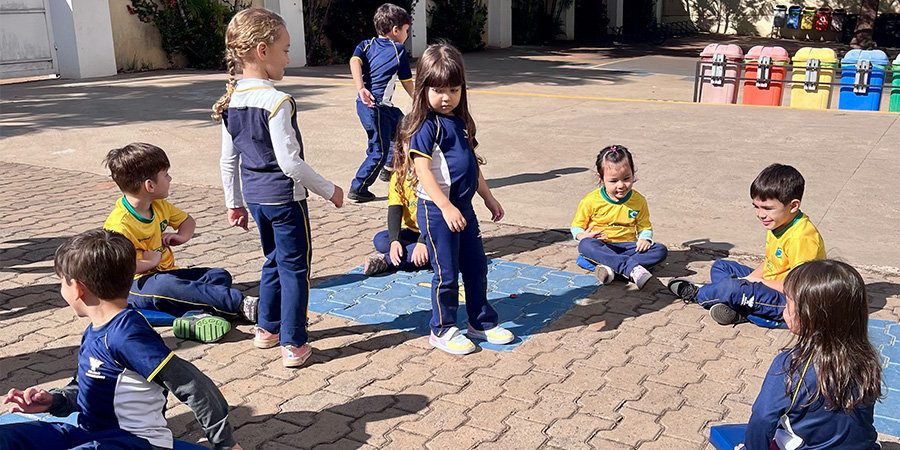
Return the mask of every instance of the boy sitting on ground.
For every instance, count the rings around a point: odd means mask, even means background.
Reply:
[[[3,404],[13,404],[9,411],[31,414],[44,412],[63,417],[79,411],[78,425],[37,421],[0,426],[0,446],[3,450],[97,448],[173,449],[174,441],[165,419],[166,391],[170,392],[192,409],[208,440],[217,450],[238,449],[228,417],[228,404],[213,382],[192,364],[175,356],[141,314],[127,305],[136,259],[135,247],[124,236],[105,230],[92,230],[72,237],[57,249],[54,264],[55,272],[61,279],[61,295],[79,317],[87,317],[92,321],[84,332],[78,355],[78,365],[75,378],[65,387],[48,391],[33,387],[23,391],[14,388],[4,397]]]
[[[757,217],[768,231],[765,249],[765,260],[755,269],[724,259],[716,260],[710,271],[711,283],[703,286],[696,285],[685,279],[677,278],[668,283],[669,289],[686,303],[697,303],[710,310],[710,317],[719,324],[726,325],[746,322],[748,316],[764,319],[756,322],[777,327],[784,327],[783,313],[785,306],[785,298],[783,288],[784,279],[792,269],[807,261],[826,258],[824,242],[817,229],[800,210],[805,182],[803,177],[793,166],[773,164],[764,169],[751,184],[750,195]]]
[[[127,302],[135,308],[160,311],[178,317],[172,325],[176,337],[211,343],[222,338],[231,328],[229,321],[244,318],[256,324],[258,298],[246,296],[231,287],[232,277],[226,270],[219,268],[201,268],[179,269],[175,264],[171,247],[186,243],[193,236],[196,224],[193,218],[167,201],[171,179],[168,170],[171,164],[162,148],[147,143],[133,143],[121,148],[109,150],[104,162],[123,194],[104,224],[104,228],[125,235],[137,249],[137,264],[133,283]],[[163,233],[169,227],[175,228],[176,233]]]

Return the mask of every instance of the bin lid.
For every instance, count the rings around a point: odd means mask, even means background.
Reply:
[[[838,61],[834,50],[827,48],[819,48],[805,47],[798,50],[793,57],[793,63],[801,63],[805,64],[806,61],[810,59],[818,59],[821,63],[834,65]]]
[[[786,62],[790,61],[789,53],[784,48],[777,46],[753,46],[746,54],[746,60],[749,61],[751,60],[756,61],[762,56],[769,56],[774,61]]]
[[[812,14],[816,12],[817,8],[813,6],[807,6],[802,8],[802,12],[805,14]]]
[[[787,10],[787,6],[785,5],[777,5],[773,8],[777,11],[783,11]]]
[[[822,14],[827,13],[831,13],[832,11],[833,10],[829,7],[823,7],[825,6],[818,8],[818,13]]]
[[[841,8],[837,8],[833,10],[833,14],[838,15],[838,14],[845,15],[846,15],[847,12],[846,9]]]
[[[803,9],[802,8],[801,6],[794,5],[796,6],[791,6],[789,7],[789,11],[798,12]]]
[[[848,52],[841,61],[842,64],[847,65],[854,65],[861,60],[869,60],[873,66],[874,65],[885,66],[889,61],[887,56],[882,50],[869,50],[853,49]]]
[[[700,54],[701,57],[706,57],[711,58],[716,54],[724,54],[727,59],[732,61],[739,60],[737,61],[743,60],[744,54],[742,49],[738,45],[732,44],[718,44],[714,43],[712,44],[708,44]]]

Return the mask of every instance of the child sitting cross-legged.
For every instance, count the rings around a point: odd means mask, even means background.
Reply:
[[[173,324],[173,330],[176,337],[211,343],[222,338],[231,328],[229,321],[243,318],[255,324],[257,317],[258,301],[256,297],[245,296],[238,290],[231,288],[232,276],[223,268],[180,268],[175,265],[172,247],[184,244],[193,237],[196,224],[191,216],[168,202],[171,177],[168,172],[170,164],[166,154],[161,148],[147,143],[133,143],[109,151],[104,162],[123,194],[104,224],[104,228],[125,235],[137,249],[137,262],[133,285],[127,297],[129,304],[139,309],[162,311],[177,317]],[[176,233],[165,233],[169,227],[174,228]]]
[[[736,324],[747,321],[748,316],[758,318],[757,322],[770,327],[784,327],[782,315],[785,307],[784,279],[793,268],[807,261],[826,258],[824,242],[817,229],[799,209],[804,191],[805,180],[793,166],[773,164],[764,169],[753,182],[750,189],[750,195],[757,217],[767,230],[764,261],[754,269],[735,262],[722,259],[715,261],[710,271],[711,283],[703,286],[696,285],[686,279],[676,278],[668,283],[670,291],[687,303],[697,303],[710,310],[710,318],[722,325]]]
[[[207,438],[216,450],[238,449],[228,417],[228,404],[214,383],[192,364],[175,356],[141,314],[129,306],[127,301],[137,260],[134,246],[125,236],[106,230],[92,230],[72,237],[56,250],[54,268],[61,281],[61,295],[79,317],[88,317],[91,322],[83,333],[75,378],[65,387],[48,391],[33,387],[25,390],[11,389],[1,403],[12,405],[9,411],[29,414],[44,413],[64,417],[78,411],[78,425],[37,421],[0,425],[0,449],[9,450],[54,449],[173,449],[174,441],[164,414],[168,391],[192,409]]]

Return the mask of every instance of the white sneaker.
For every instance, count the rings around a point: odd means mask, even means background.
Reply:
[[[501,345],[511,343],[515,338],[514,334],[510,331],[498,325],[488,330],[476,330],[470,325],[467,331],[467,335],[468,337],[486,341],[492,344]]]
[[[646,284],[653,276],[647,269],[640,265],[636,265],[630,273],[630,277],[640,291]]]
[[[459,355],[463,355],[471,353],[476,349],[475,345],[456,327],[451,327],[440,338],[432,332],[429,340],[432,346],[451,354]]]
[[[595,274],[601,284],[606,285],[610,284],[615,278],[615,273],[612,268],[603,264],[596,264],[595,270]]]

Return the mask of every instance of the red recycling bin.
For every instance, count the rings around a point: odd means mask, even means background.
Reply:
[[[832,9],[828,7],[822,7],[817,10],[815,21],[815,30],[820,31],[828,31],[832,20]]]

